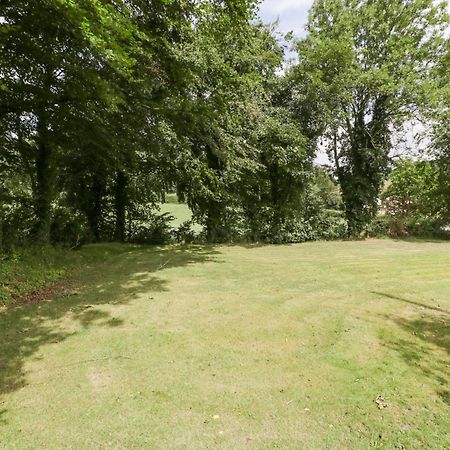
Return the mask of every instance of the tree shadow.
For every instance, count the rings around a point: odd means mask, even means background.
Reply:
[[[390,238],[392,241],[416,244],[425,243],[423,244],[430,243],[444,243],[448,244],[450,240],[450,233],[444,233],[440,236],[435,237],[431,236],[428,237],[424,236],[423,237],[417,236],[408,236],[402,237]]]
[[[370,291],[370,293],[387,298],[394,300],[397,300],[403,302],[426,309],[431,311],[435,311],[450,316],[450,312],[440,307],[436,307],[428,305],[401,297],[386,293],[379,292],[375,291]]]
[[[82,272],[83,281],[82,292],[77,292],[64,296],[57,296],[49,300],[32,304],[15,305],[0,313],[0,396],[18,389],[27,384],[24,364],[32,357],[38,358],[37,353],[42,346],[63,341],[73,334],[58,324],[58,320],[68,317],[83,328],[94,327],[118,327],[124,322],[99,308],[103,305],[122,305],[128,303],[141,293],[160,292],[170,290],[166,280],[157,276],[159,272],[172,268],[208,262],[218,262],[216,256],[221,253],[210,246],[191,245],[175,247],[150,247],[137,249],[109,257],[104,263],[84,268]],[[3,408],[0,412],[0,424],[5,422],[2,416],[7,412]]]
[[[6,420],[3,418],[1,417],[8,411],[5,409],[1,409],[0,412],[0,425],[4,425],[7,424]]]
[[[432,380],[436,386],[436,391],[443,402],[450,406],[449,376],[450,356],[450,319],[448,315],[444,313],[435,311],[430,311],[420,317],[411,318],[384,316],[385,320],[393,322],[403,330],[406,334],[404,338],[397,338],[398,334],[385,339],[388,347],[396,351],[411,368],[419,371]]]

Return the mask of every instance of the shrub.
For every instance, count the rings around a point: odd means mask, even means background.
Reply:
[[[51,226],[51,240],[53,244],[60,244],[74,247],[90,241],[85,219],[80,213],[73,209],[68,207],[58,206],[54,211]]]
[[[174,232],[177,242],[182,243],[193,243],[196,239],[197,238],[196,234],[192,228],[193,222],[190,220],[182,223]]]
[[[159,245],[169,243],[173,241],[175,237],[171,224],[174,219],[175,218],[168,213],[162,213],[164,214],[150,216],[146,222],[136,223],[133,227],[131,234],[129,236],[129,241],[133,243]]]

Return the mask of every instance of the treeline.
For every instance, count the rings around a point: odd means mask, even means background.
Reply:
[[[449,26],[444,4],[438,6],[431,0],[316,0],[311,10],[306,39],[291,43],[299,61],[287,68],[283,65],[285,49],[275,29],[257,21],[258,2],[250,0],[205,1],[143,0],[2,0],[0,12],[0,246],[7,247],[29,243],[78,243],[107,240],[151,242],[166,224],[158,214],[158,204],[170,190],[191,207],[194,220],[204,226],[204,240],[220,243],[237,239],[273,242],[291,242],[362,234],[369,229],[378,210],[381,191],[390,168],[393,136],[408,120],[425,120],[432,135],[429,154],[438,182],[439,207],[434,213],[441,227],[448,219],[450,191],[447,183],[449,170],[449,49],[444,30]],[[319,148],[326,149],[334,166],[330,171],[313,166]],[[188,223],[177,231],[181,240],[190,236]]]

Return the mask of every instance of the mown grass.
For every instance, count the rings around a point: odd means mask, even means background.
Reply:
[[[166,194],[165,203],[160,205],[160,213],[167,213],[173,217],[173,219],[170,224],[174,228],[176,228],[188,221],[191,221],[193,216],[192,212],[187,204],[179,202],[176,194]],[[191,225],[192,230],[196,233],[200,233],[204,228],[200,225],[196,223]]]
[[[192,212],[186,204],[176,203],[165,203],[160,205],[160,213],[167,213],[174,217],[173,221],[171,223],[172,227],[177,227],[184,223],[184,222],[188,221],[192,219]]]
[[[0,448],[47,449],[250,448],[264,449],[373,448],[442,449],[450,447],[448,369],[449,365],[450,243],[371,240],[358,242],[325,242],[286,246],[201,246],[142,248],[109,256],[103,264],[95,264],[78,273],[78,282],[85,287],[78,295],[60,297],[44,303],[9,308],[0,315]]]

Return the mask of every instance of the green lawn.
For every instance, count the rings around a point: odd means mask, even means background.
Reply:
[[[94,263],[78,274],[79,291],[71,295],[0,312],[0,448],[39,449],[242,449],[285,449],[450,448],[449,326],[450,320],[450,243],[371,240],[358,242],[325,242],[286,246],[200,246],[151,248],[124,248],[122,253],[114,251],[103,264]]]
[[[177,227],[186,221],[191,220],[192,216],[192,212],[186,204],[178,203],[165,203],[160,205],[160,213],[168,213],[174,217],[174,219],[171,224],[173,227]]]
[[[166,194],[166,202],[159,205],[160,208],[159,213],[167,213],[174,217],[171,223],[172,227],[176,228],[186,222],[191,220],[193,216],[192,212],[186,203],[179,203],[175,194]],[[195,233],[199,233],[204,229],[200,224],[194,223],[191,227]]]

